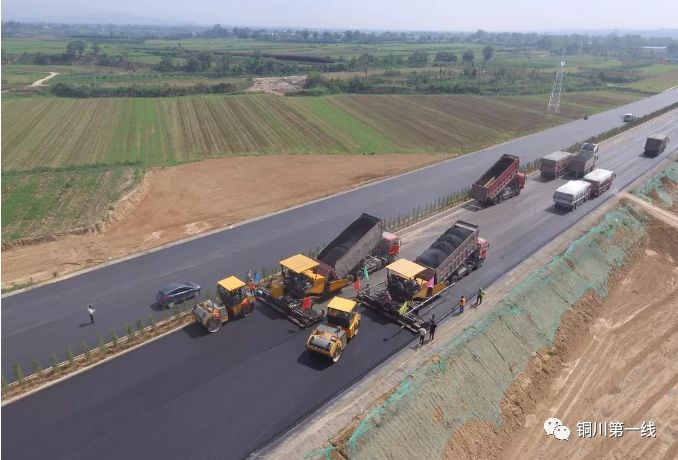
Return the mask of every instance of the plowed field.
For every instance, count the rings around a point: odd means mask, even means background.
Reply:
[[[628,102],[638,96],[612,92],[569,93],[561,115],[544,114],[547,96],[499,97],[414,95],[410,96],[350,95],[323,97],[279,97],[268,95],[205,96],[170,98],[120,98],[76,99],[44,97],[7,97],[2,103],[2,170],[24,170],[39,167],[120,163],[132,161],[150,165],[168,165],[220,156],[289,153],[404,153],[427,152],[463,153],[497,143],[518,135],[536,131],[561,123],[567,118]]]

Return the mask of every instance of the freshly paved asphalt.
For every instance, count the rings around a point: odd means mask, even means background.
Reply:
[[[196,281],[213,293],[216,281],[229,274],[243,275],[249,268],[269,267],[286,257],[328,242],[361,212],[368,212],[386,219],[469,186],[497,158],[503,153],[518,154],[525,163],[621,124],[621,115],[629,111],[640,116],[678,101],[678,88],[586,119],[577,120],[561,126],[383,182],[375,184],[182,244],[165,249],[2,299],[2,374],[12,376],[12,364],[19,362],[25,371],[31,370],[31,360],[38,357],[45,365],[53,351],[63,359],[67,345],[80,352],[84,340],[95,346],[99,336],[109,339],[111,328],[117,328],[120,334],[125,323],[133,324],[153,313],[154,296],[160,286],[175,281]],[[91,302],[97,306],[97,325],[90,326],[85,307]]]
[[[411,335],[368,311],[359,335],[336,366],[328,366],[303,351],[308,332],[300,331],[265,307],[259,307],[256,314],[226,326],[219,333],[206,336],[195,325],[61,384],[3,408],[2,454],[12,458],[143,458],[242,458],[295,423],[411,341]],[[6,331],[17,341],[23,326],[24,333],[35,334],[68,324],[69,305],[53,325],[47,320],[37,332],[17,320],[19,304],[4,304],[25,297],[30,308],[38,308],[38,300],[30,300],[41,291],[54,302],[54,311],[59,310],[58,297],[112,289],[107,287],[113,276],[133,281],[129,291],[146,288],[135,300],[148,296],[150,305],[155,286],[173,276],[194,278],[209,286],[221,275],[264,265],[328,239],[363,210],[384,216],[466,186],[492,161],[485,158],[474,172],[468,164],[448,169],[460,159],[439,167],[457,180],[438,176],[437,168],[421,171],[423,182],[404,175],[395,189],[382,183],[306,207],[240,227],[3,300],[3,361],[7,362]],[[532,179],[521,196],[483,211],[470,207],[458,217],[481,225],[481,234],[491,242],[490,258],[483,268],[454,287],[451,297],[472,292],[479,286],[489,284],[609,197],[604,196],[566,215],[552,211],[551,193],[562,181],[544,182]],[[618,174],[613,193],[660,161],[640,156],[646,135],[657,130],[678,134],[678,117],[675,112],[603,145],[600,166],[613,168]],[[534,152],[534,158],[594,133],[586,133]],[[438,235],[433,235],[406,249],[404,256],[414,257]],[[467,158],[489,155],[493,158],[504,152],[507,145]],[[144,279],[154,267],[162,274],[160,279]],[[514,147],[508,151],[532,159],[524,150]],[[111,316],[125,304],[110,302]],[[643,111],[636,107],[618,109],[618,113]],[[82,320],[71,318],[74,329]],[[13,349],[8,356],[22,359]],[[407,201],[416,190],[417,200]],[[261,261],[251,254],[255,251],[262,256]],[[227,264],[229,256],[239,263]],[[444,178],[447,187],[437,187]],[[450,305],[439,306],[440,313]],[[7,315],[14,326],[7,326]]]

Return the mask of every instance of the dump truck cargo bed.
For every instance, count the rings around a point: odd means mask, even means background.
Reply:
[[[494,201],[495,197],[499,194],[513,181],[519,170],[519,157],[505,154],[496,161],[491,168],[487,170],[483,176],[475,182],[472,186],[471,194],[473,198],[483,203],[490,203]]]
[[[577,178],[582,177],[593,170],[598,156],[594,151],[580,151],[577,155],[573,157],[569,164],[568,168],[570,172],[573,176]]]
[[[437,283],[448,279],[476,248],[479,231],[479,227],[473,224],[461,221],[457,221],[427,249],[416,259],[416,262],[433,270]]]
[[[384,226],[381,220],[373,216],[364,213],[343,231],[319,253],[317,259],[322,263],[332,268],[338,278],[345,278],[348,274],[357,269],[361,261],[372,253],[381,242]]]
[[[563,176],[567,173],[569,163],[575,154],[564,151],[557,151],[545,156],[540,159],[540,170],[542,178],[553,179]]]

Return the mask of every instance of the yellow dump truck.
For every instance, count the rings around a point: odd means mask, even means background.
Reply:
[[[361,315],[354,310],[358,302],[340,297],[336,297],[331,300],[327,306],[327,324],[322,324],[318,325],[309,338],[306,345],[308,351],[325,356],[335,363],[339,360],[343,351],[346,348],[347,342],[358,334],[361,319]]]
[[[221,280],[217,284],[217,288],[219,297],[218,301],[209,300],[199,303],[193,308],[192,313],[198,323],[202,324],[209,332],[215,332],[219,330],[222,324],[234,318],[246,316],[254,310],[256,300],[253,291],[242,281],[233,275]]]

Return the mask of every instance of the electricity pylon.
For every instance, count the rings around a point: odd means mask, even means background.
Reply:
[[[564,73],[565,61],[561,58],[560,67],[556,73],[553,84],[552,90],[547,108],[547,112],[553,112],[557,113],[559,110],[562,87],[564,77]]]

